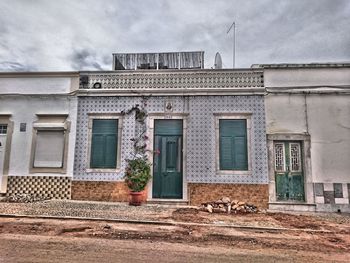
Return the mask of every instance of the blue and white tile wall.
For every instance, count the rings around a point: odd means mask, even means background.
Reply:
[[[267,171],[267,159],[266,144],[264,100],[263,96],[194,96],[186,97],[178,96],[176,97],[150,97],[147,102],[147,109],[149,113],[156,113],[164,112],[165,101],[171,101],[173,104],[173,113],[189,113],[187,135],[187,161],[187,181],[198,183],[233,183],[268,184]],[[132,151],[132,144],[130,140],[135,135],[135,122],[132,115],[123,116],[121,155],[121,173],[86,173],[88,155],[88,113],[117,113],[130,108],[134,105],[141,102],[141,98],[137,97],[79,97],[78,106],[77,136],[75,157],[74,174],[73,180],[102,181],[117,181],[122,180],[127,154]],[[213,113],[236,113],[248,112],[252,113],[251,128],[251,151],[252,175],[217,175],[215,167],[216,156],[215,147],[215,119]]]

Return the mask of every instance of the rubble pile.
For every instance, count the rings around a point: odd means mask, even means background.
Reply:
[[[237,200],[233,200],[231,201],[229,197],[223,197],[222,199],[212,202],[202,203],[199,209],[202,211],[205,211],[211,213],[229,213],[227,214],[234,213],[254,213],[258,212],[258,208],[254,205],[253,204],[249,204],[245,202]]]

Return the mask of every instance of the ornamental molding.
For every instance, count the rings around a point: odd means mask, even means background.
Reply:
[[[97,93],[120,92],[190,92],[211,91],[216,92],[221,91],[264,90],[264,85],[263,72],[255,70],[201,70],[199,71],[188,71],[140,72],[93,72],[81,73],[81,79],[79,89],[83,93],[90,92]],[[82,81],[83,76],[85,79],[85,85]]]

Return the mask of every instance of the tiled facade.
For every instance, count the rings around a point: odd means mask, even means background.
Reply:
[[[100,97],[79,97],[78,104],[77,132],[73,183],[72,190],[72,199],[80,199],[113,201],[124,201],[128,199],[128,192],[122,187],[125,165],[125,160],[133,150],[131,140],[134,136],[137,128],[134,117],[130,115],[123,115],[121,134],[120,156],[121,162],[120,168],[113,172],[89,172],[88,165],[89,132],[88,127],[89,114],[116,114],[129,109],[136,104],[141,104],[142,100],[146,100],[146,108],[149,114],[169,115],[174,114],[183,114],[187,115],[186,144],[186,171],[184,171],[185,181],[193,186],[198,184],[218,186],[226,184],[226,188],[235,189],[234,185],[240,185],[240,189],[244,189],[244,185],[261,185],[267,190],[267,158],[265,134],[265,117],[263,96],[256,95],[252,96],[153,96],[148,98],[108,96]],[[218,156],[216,149],[215,117],[218,113],[222,114],[245,113],[251,114],[251,141],[250,145],[251,174],[219,174],[216,170],[216,163]],[[206,196],[198,197],[192,187],[188,192],[194,192],[187,197],[202,200],[212,197]],[[262,190],[259,203],[266,203],[262,206],[266,207],[268,195]],[[165,104],[171,102],[172,108],[171,114],[165,110]],[[245,200],[249,200],[249,193],[252,191],[247,188]]]
[[[147,110],[149,114],[156,113],[164,113],[164,106],[166,101],[173,103],[173,113],[188,113],[187,144],[187,160],[183,160],[187,163],[187,182],[206,183],[232,183],[255,184],[267,184],[267,159],[265,133],[264,110],[264,105],[263,96],[212,96],[164,97],[150,97],[147,101]],[[141,103],[141,98],[133,97],[79,97],[78,109],[77,138],[75,155],[74,176],[73,180],[78,181],[118,181],[122,180],[125,164],[125,160],[132,151],[132,144],[130,140],[134,136],[135,130],[135,122],[134,117],[126,114],[123,118],[121,154],[121,168],[119,172],[112,173],[94,172],[86,172],[88,161],[88,113],[119,113],[124,110],[131,108],[133,105]],[[215,126],[214,113],[252,113],[252,120],[251,149],[252,175],[220,175],[216,174],[215,166],[217,155],[215,148]]]

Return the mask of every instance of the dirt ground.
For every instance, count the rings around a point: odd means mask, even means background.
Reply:
[[[214,222],[218,225],[222,222],[238,222],[242,224],[253,225],[258,221],[267,221],[269,226],[284,227],[292,230],[247,229],[201,225],[155,225],[114,223],[103,221],[36,219],[4,217],[0,219],[0,262],[84,262],[90,262],[98,256],[100,262],[128,262],[127,257],[143,260],[143,262],[240,262],[244,261],[251,262],[350,262],[350,224],[349,217],[345,216],[324,215],[320,216],[302,215],[294,215],[278,213],[234,215],[218,214],[210,214],[189,208],[183,208],[173,211],[169,219],[176,221],[205,223]],[[117,259],[125,261],[116,261],[115,255],[123,255]],[[158,257],[167,253],[168,257]],[[136,253],[132,248],[137,248]]]

